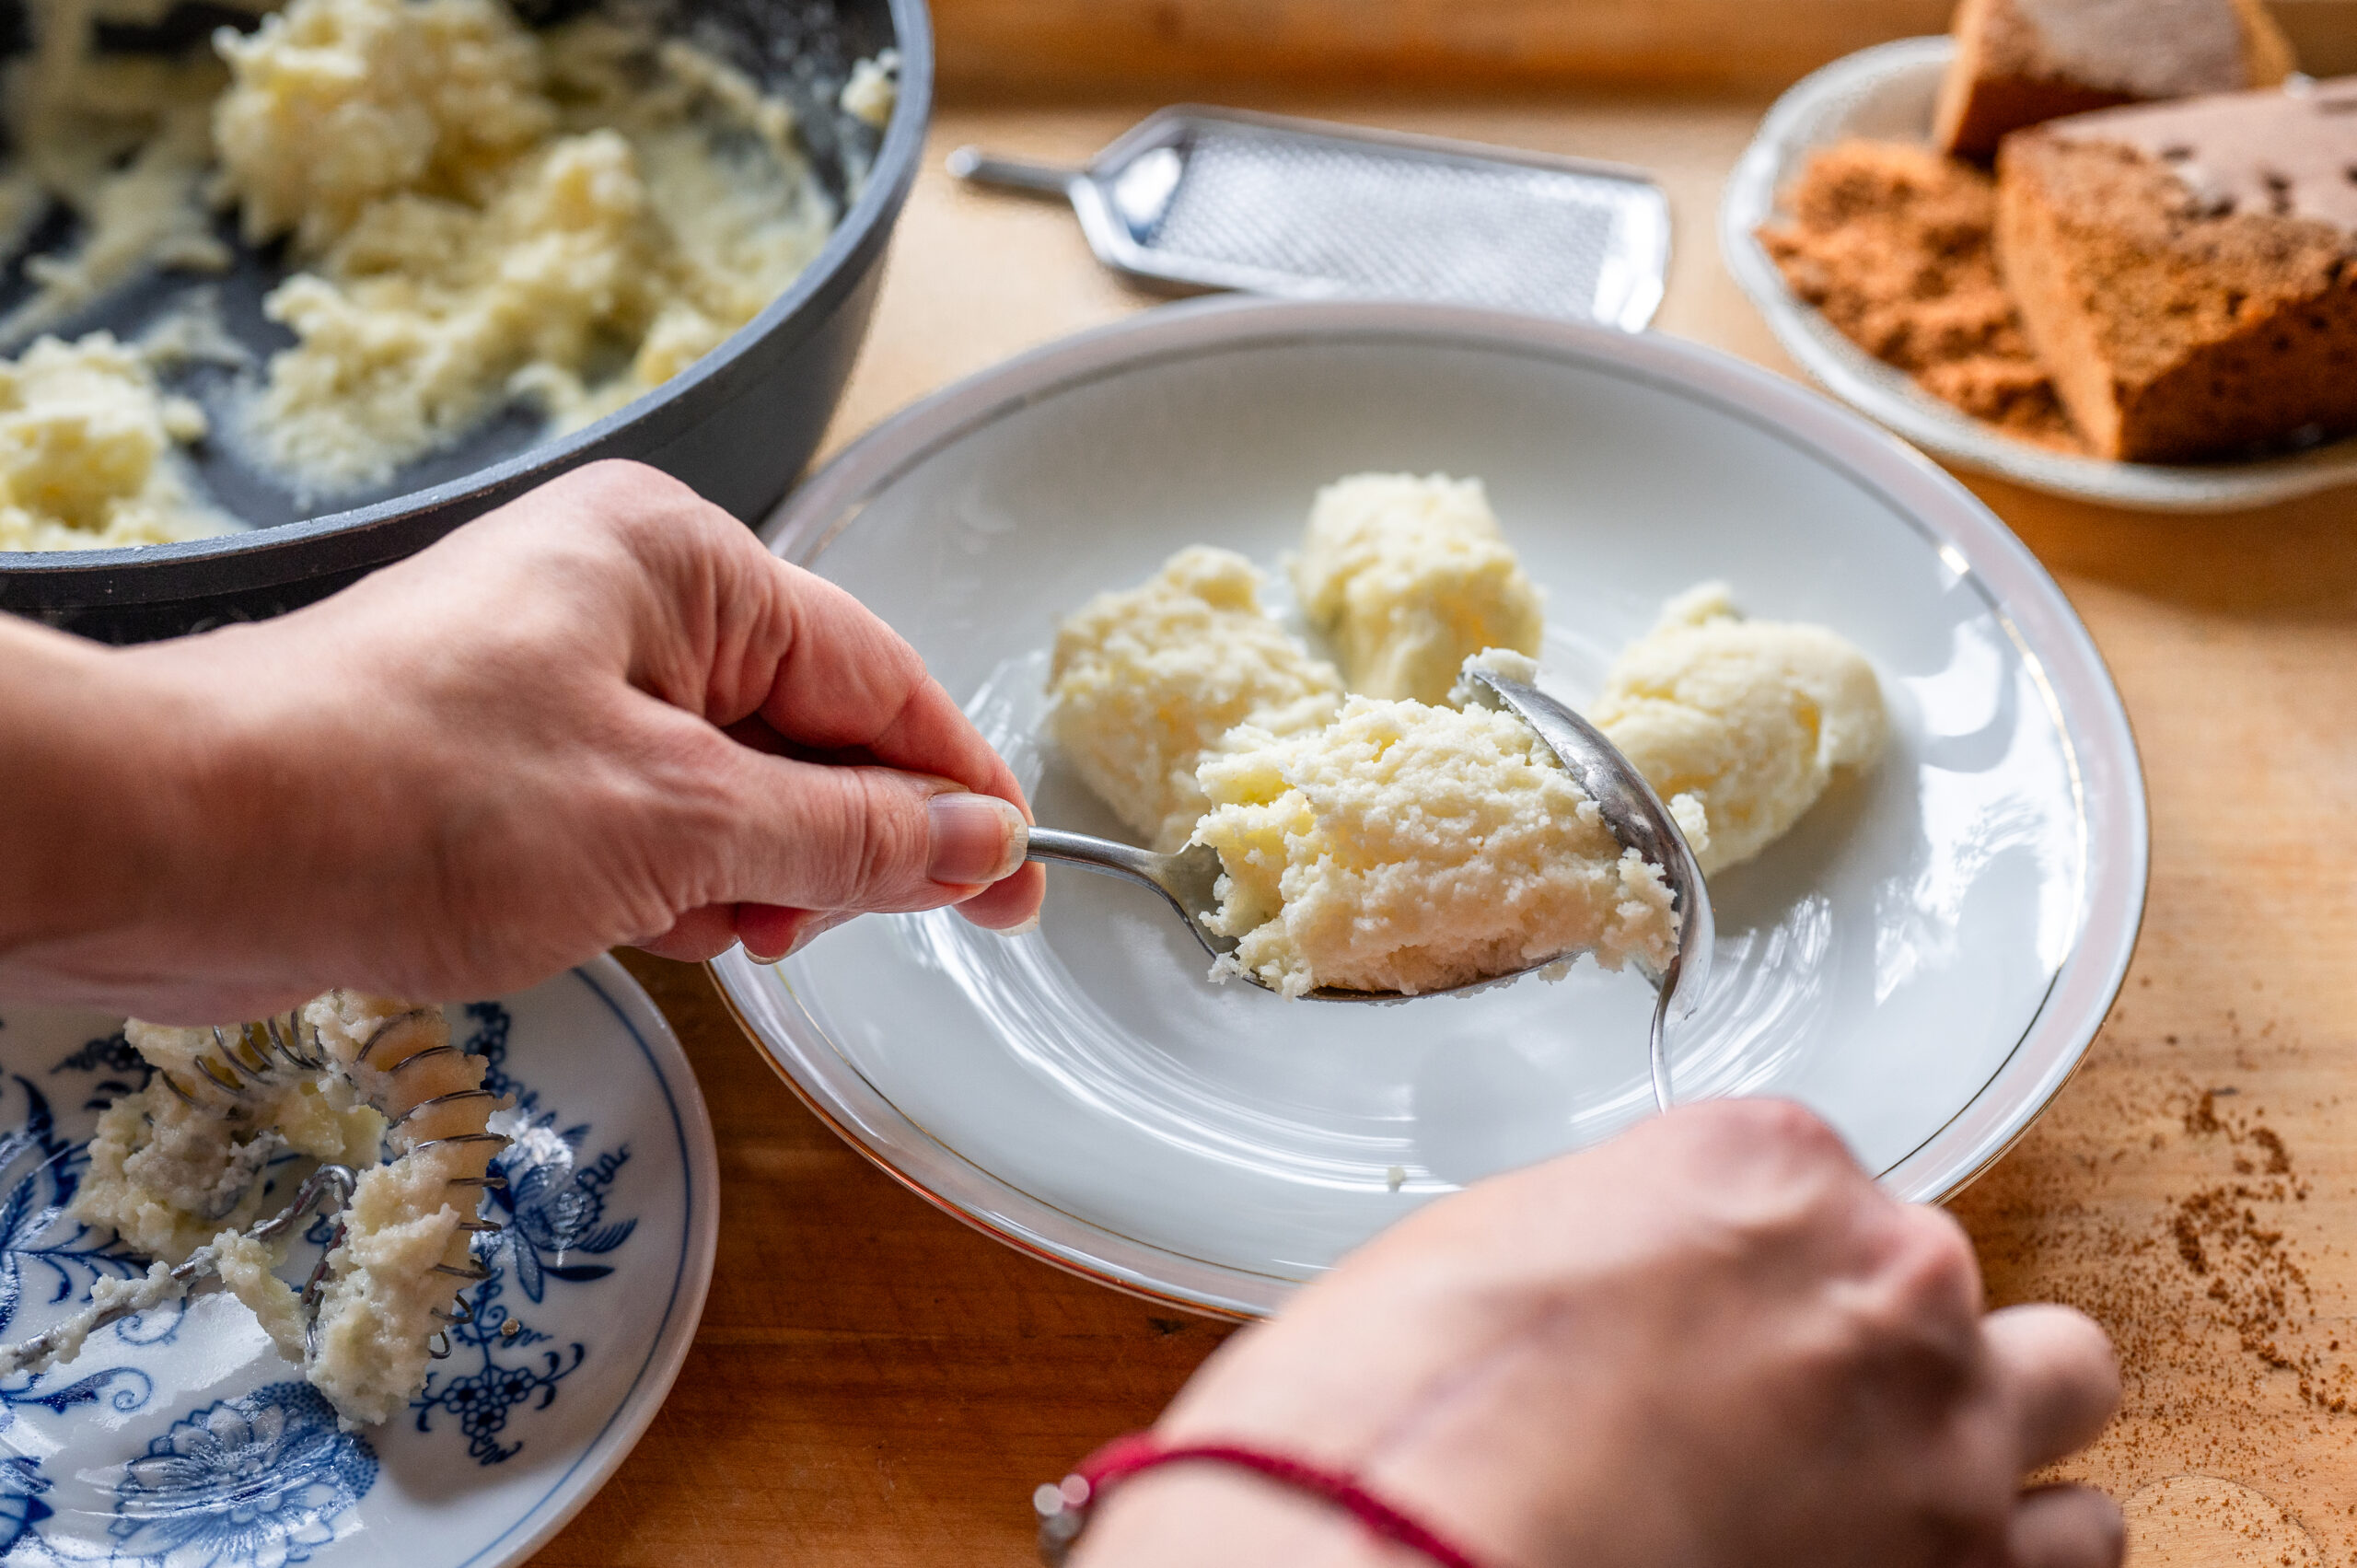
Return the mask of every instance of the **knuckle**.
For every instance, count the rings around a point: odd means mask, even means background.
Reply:
[[[1921,1244],[1933,1250],[1945,1266],[1960,1277],[1978,1279],[1977,1251],[1965,1226],[1946,1210],[1928,1203],[1903,1204],[1900,1211],[1918,1235]]]
[[[1842,1293],[1862,1357],[1880,1368],[1885,1383],[1933,1410],[1962,1397],[1980,1375],[1986,1358],[1979,1324],[1979,1277],[1969,1245],[1952,1225],[1925,1224],[1916,1212],[1904,1217],[1898,1239],[1862,1287]]]
[[[1674,1114],[1686,1119],[1689,1131],[1712,1145],[1735,1156],[1804,1169],[1830,1163],[1847,1168],[1853,1163],[1839,1137],[1823,1120],[1798,1103],[1784,1099],[1752,1098],[1713,1101],[1682,1109]]]
[[[781,563],[779,567],[789,574],[785,603],[795,622],[794,641],[805,661],[829,683],[829,702],[796,716],[810,743],[826,747],[869,746],[889,733],[917,702],[936,689],[914,647],[842,587]]]
[[[911,889],[922,881],[926,856],[926,830],[921,810],[913,809],[907,792],[875,771],[859,770],[855,785],[841,796],[848,819],[841,824],[842,853],[836,866],[842,882],[829,908],[868,908],[902,903]]]
[[[788,597],[807,619],[829,622],[833,634],[849,639],[852,645],[846,651],[858,656],[853,673],[863,673],[881,685],[905,684],[911,671],[921,673],[923,668],[911,646],[846,588],[790,563],[779,562],[776,566],[785,580]]]
[[[1760,1099],[1717,1102],[1683,1111],[1689,1166],[1711,1203],[1737,1229],[1771,1241],[1838,1225],[1872,1189],[1838,1137],[1823,1121],[1794,1102]]]
[[[1797,1102],[1782,1099],[1761,1099],[1743,1102],[1751,1121],[1751,1133],[1764,1145],[1774,1148],[1795,1161],[1835,1164],[1846,1170],[1852,1163],[1849,1151],[1827,1121]]]
[[[1875,1294],[1885,1323],[1950,1332],[1968,1330],[1980,1315],[1980,1262],[1968,1237],[1949,1214],[1922,1206],[1899,1210],[1889,1253],[1880,1269],[1884,1286]]]
[[[618,499],[646,501],[691,496],[693,493],[687,485],[660,470],[642,462],[609,457],[571,470],[563,479],[569,485]]]
[[[656,468],[628,459],[608,459],[574,470],[550,487],[569,503],[569,508],[583,511],[625,543],[641,549],[709,525],[714,508],[685,483]]]

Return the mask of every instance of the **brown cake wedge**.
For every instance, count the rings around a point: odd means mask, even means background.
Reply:
[[[1944,151],[1986,160],[2007,133],[2050,119],[2131,102],[2235,91],[2280,85],[2295,64],[2289,42],[2258,0],[1961,0],[1951,24],[1957,49],[1935,105],[1934,141]]]
[[[2357,76],[2282,89],[2110,110],[2048,122],[2006,138],[1998,159],[1996,259],[2026,333],[2084,439],[2098,455],[2133,461],[2181,461],[2231,455],[2357,430]]]

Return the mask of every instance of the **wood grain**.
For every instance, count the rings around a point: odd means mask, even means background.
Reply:
[[[667,1404],[620,1472],[534,1563],[643,1568],[691,1562],[925,1568],[1033,1563],[1028,1493],[1039,1481],[1058,1479],[1095,1441],[1148,1422],[1226,1330],[1199,1318],[1173,1316],[1029,1260],[940,1214],[888,1180],[804,1109],[737,1030],[701,969],[623,954],[680,1035],[712,1112],[721,1156],[722,1230],[711,1295],[690,1357]]]
[[[2311,1536],[2285,1511],[2260,1493],[2232,1481],[2189,1473],[2149,1483],[2124,1500],[2122,1505],[2141,1568],[2323,1568],[2324,1558]]]
[[[2122,1419],[2069,1470],[2133,1500],[2149,1562],[2300,1562],[2300,1540],[2334,1564],[2357,1561],[2357,1415],[2305,1399],[2299,1372],[2272,1365],[2234,1318],[2247,1262],[2212,1244],[2206,1275],[2189,1271],[2174,1229],[2189,1198],[2267,1180],[2250,1128],[2270,1128],[2306,1193],[2245,1204],[2299,1276],[2274,1275],[2288,1298],[2273,1353],[2311,1358],[2328,1391],[2357,1357],[2357,494],[2346,492],[2239,517],[2163,520],[1975,483],[2058,575],[2119,678],[2147,768],[2154,831],[2150,907],[2129,986],[2083,1071],[2026,1141],[1955,1206],[1980,1246],[1995,1301],[2077,1300],[2119,1333],[2130,1387]],[[1028,1491],[1108,1435],[1146,1421],[1222,1335],[1025,1260],[928,1207],[843,1147],[773,1080],[720,1008],[702,971],[631,958],[686,1040],[718,1124],[725,1189],[723,1242],[710,1308],[673,1398],[616,1479],[538,1560],[544,1564],[1016,1564],[1029,1562]],[[946,111],[896,245],[877,323],[830,442],[839,443],[906,401],[1014,352],[1151,302],[1101,273],[1058,207],[958,191],[937,172],[942,153],[967,140],[1025,155],[1078,159],[1155,105],[1146,97],[1094,107]],[[1709,221],[1718,188],[1764,101],[1756,94],[1707,99],[1584,95],[1557,103],[1418,105],[1381,97],[1320,104],[1341,118],[1631,160],[1656,169],[1670,193],[1678,239],[1662,327],[1790,371],[1717,261]],[[2214,1129],[2200,1120],[2202,1091],[2225,1091]],[[1295,100],[1262,91],[1235,96],[1279,109]]]
[[[1248,84],[1301,91],[1364,93],[1373,87],[1552,88],[1570,84],[1679,85],[1717,89],[1779,87],[1841,54],[1891,39],[1945,29],[1951,0],[934,0],[944,92],[957,100],[1024,96],[1069,99],[1144,93],[1225,94]],[[2357,0],[2278,0],[2274,6],[2312,73],[2357,71]]]

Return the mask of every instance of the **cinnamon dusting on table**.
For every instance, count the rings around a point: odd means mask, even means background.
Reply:
[[[2014,437],[2065,450],[2084,449],[2046,373],[2031,351],[1996,268],[1991,236],[1995,214],[1995,182],[1984,172],[1923,147],[1852,138],[1817,151],[1783,199],[1788,221],[1760,228],[1758,238],[1795,294],[1865,352],[1908,373],[1925,391]]]
[[[2205,1091],[2183,1117],[2185,1132],[2201,1138],[2225,1138],[2235,1179],[2204,1187],[2175,1202],[2168,1226],[2178,1260],[2185,1270],[2205,1283],[2201,1294],[2235,1332],[2241,1350],[2269,1366],[2294,1374],[2301,1400],[2338,1414],[2349,1410],[2357,1380],[2335,1337],[2319,1345],[2310,1330],[2317,1315],[2315,1295],[2297,1245],[2288,1242],[2280,1207],[2306,1202],[2310,1187],[2298,1178],[2282,1135],[2258,1121],[2219,1117],[2214,1091]]]
[[[2156,1076],[2102,1073],[2075,1099],[1954,1205],[1977,1239],[1992,1304],[2054,1299],[2089,1313],[2115,1341],[2124,1388],[2120,1416],[2091,1449],[2053,1470],[2051,1478],[2092,1481],[2120,1498],[2172,1475],[2229,1476],[2297,1507],[2325,1562],[2357,1564],[2357,1506],[2341,1498],[2340,1479],[2357,1459],[2357,1343],[2343,1241],[2329,1223],[2345,1210],[2345,1194],[2317,1192],[2302,1168],[2299,1147],[2263,1104],[2215,1078],[2206,1085],[2174,1072]],[[2235,1060],[2256,1072],[2258,1040],[2228,1016]]]
[[[2165,1365],[2180,1372],[2212,1329],[2227,1330],[2251,1366],[2290,1373],[2301,1400],[2319,1411],[2342,1414],[2357,1398],[2357,1342],[2344,1354],[2339,1338],[2323,1329],[2305,1249],[2293,1234],[2312,1189],[2297,1173],[2290,1148],[2257,1107],[2248,1114],[2221,1110],[2217,1089],[2175,1095],[2182,1134],[2214,1148],[2223,1167],[2215,1179],[2175,1196],[2142,1234],[2107,1223],[2066,1240],[2078,1289],[2064,1297],[2102,1322],[2119,1345],[2126,1376]]]

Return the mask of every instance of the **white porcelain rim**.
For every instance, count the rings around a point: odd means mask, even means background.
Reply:
[[[603,1427],[559,1480],[509,1529],[454,1568],[511,1568],[537,1552],[581,1512],[634,1449],[668,1397],[690,1353],[706,1303],[716,1251],[719,1207],[719,1174],[715,1138],[701,1086],[673,1028],[647,993],[617,959],[607,954],[569,970],[595,992],[644,1050],[678,1118],[685,1160],[688,1232],[674,1288],[657,1335],[635,1379]]]

